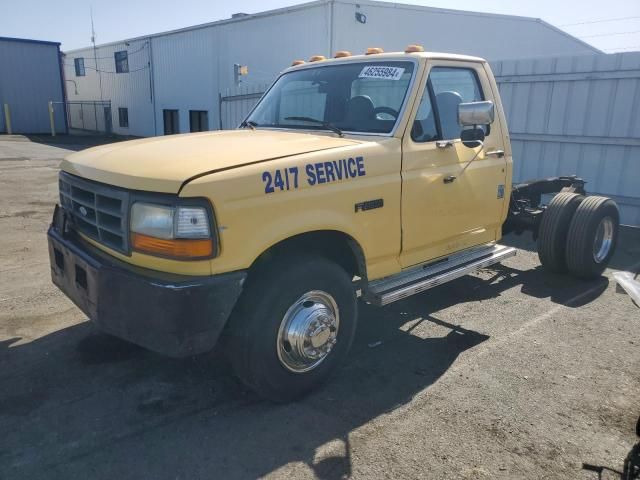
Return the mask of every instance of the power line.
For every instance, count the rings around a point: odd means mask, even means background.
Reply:
[[[610,19],[605,19],[589,21],[580,22],[576,23],[559,25],[561,27],[565,27],[583,25],[609,22],[626,20],[633,19],[640,19],[640,16],[630,16],[626,17],[622,17]]]
[[[137,50],[130,52],[127,51],[128,55],[132,55],[137,53],[145,49],[146,45],[146,41],[145,43],[142,47]],[[91,57],[99,60],[102,59],[114,59],[113,55],[109,56],[99,57]],[[82,58],[88,58],[79,56],[77,57],[68,57],[69,59]]]
[[[624,35],[629,34],[635,34],[640,33],[640,30],[636,31],[620,32],[601,34],[589,35],[579,36],[582,38],[590,38],[608,36]]]
[[[133,73],[148,69],[149,67],[147,64],[146,66],[125,72],[108,71],[94,68],[94,67],[89,66],[85,66],[86,70],[87,69],[93,70],[100,73],[114,74],[127,73]],[[74,69],[75,65],[74,64],[70,64],[66,63],[64,65],[69,67]]]

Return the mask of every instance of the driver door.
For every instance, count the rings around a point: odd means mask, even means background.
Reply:
[[[502,221],[506,175],[506,158],[498,152],[504,150],[502,130],[499,120],[485,127],[485,146],[474,161],[468,164],[481,148],[466,148],[460,141],[461,128],[458,124],[457,107],[461,103],[493,99],[491,88],[482,63],[433,61],[428,64],[428,79],[423,86],[419,104],[415,106],[409,124],[412,128],[405,133],[403,141],[402,185],[402,247],[400,262],[403,268],[429,261],[477,245],[498,239]]]

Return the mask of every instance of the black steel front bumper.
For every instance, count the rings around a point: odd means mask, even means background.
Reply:
[[[101,330],[160,353],[176,357],[192,355],[210,350],[215,344],[242,290],[242,286],[247,274],[244,270],[207,277],[184,276],[153,271],[132,266],[107,255],[71,234],[62,232],[55,219],[48,232],[48,241],[52,280]]]

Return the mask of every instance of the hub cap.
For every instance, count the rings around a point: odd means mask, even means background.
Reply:
[[[599,223],[594,240],[593,249],[593,256],[596,263],[601,263],[608,255],[612,244],[614,227],[612,217],[604,217]]]
[[[332,296],[322,291],[310,291],[299,298],[287,311],[280,325],[277,341],[277,351],[280,362],[289,370],[298,373],[310,371],[318,366],[329,354],[336,343],[339,324],[339,311],[336,303]]]

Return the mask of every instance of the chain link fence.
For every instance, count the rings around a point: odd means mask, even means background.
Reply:
[[[83,132],[110,135],[112,132],[112,116],[111,101],[83,101],[51,102],[55,111],[66,111],[67,126],[70,134]]]

